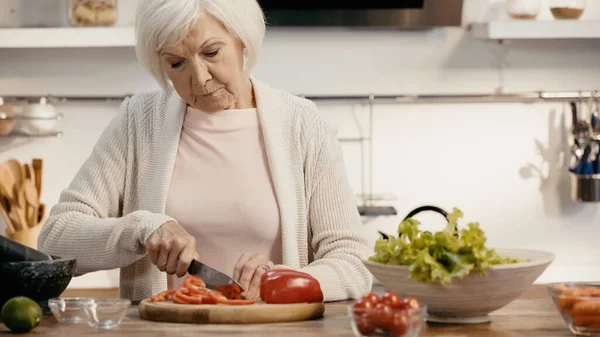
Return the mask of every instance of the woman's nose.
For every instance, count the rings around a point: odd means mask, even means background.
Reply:
[[[192,77],[192,85],[197,85],[204,86],[212,77],[208,68],[203,62],[194,62],[193,72]]]

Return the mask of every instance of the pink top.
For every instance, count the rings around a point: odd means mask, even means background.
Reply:
[[[262,253],[276,264],[280,264],[282,257],[280,220],[278,207],[267,161],[258,115],[256,109],[233,109],[210,114],[188,107],[184,121],[166,206],[166,214],[177,220],[197,241],[197,248],[201,261],[231,276],[238,258],[244,253]],[[169,279],[169,289],[177,286],[183,281],[172,275]]]

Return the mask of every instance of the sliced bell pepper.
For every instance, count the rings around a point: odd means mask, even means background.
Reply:
[[[174,303],[181,304],[205,304],[244,305],[256,304],[254,300],[245,300],[243,296],[242,289],[236,284],[219,286],[219,290],[208,290],[203,280],[194,276],[188,276],[180,287],[168,290],[151,297],[151,302],[164,302],[170,300]]]
[[[240,299],[244,299],[243,295],[242,290],[236,283],[229,285],[222,285],[217,288],[218,291],[222,294],[228,299],[233,299],[231,300]]]
[[[314,277],[307,273],[302,272],[289,269],[274,269],[266,272],[261,276],[260,293],[260,298],[265,302],[271,304],[311,303],[319,302],[323,302],[323,294],[319,283]]]
[[[188,288],[184,287],[180,287],[176,290],[175,294],[174,299],[176,298],[178,300],[187,304],[201,304],[202,302],[202,298],[198,295],[190,295],[189,292]]]
[[[226,300],[219,302],[219,304],[232,305],[252,305],[256,303],[254,300],[244,299],[226,299]]]
[[[175,289],[170,289],[165,291],[164,291],[156,295],[151,297],[151,301],[154,302],[164,302],[171,299],[173,294],[175,293]]]
[[[195,276],[190,275],[184,280],[183,285],[188,288],[201,289],[205,289],[206,287],[205,282],[201,279]]]
[[[218,291],[214,290],[209,292],[205,295],[203,295],[202,299],[202,303],[205,304],[218,304],[222,302],[227,301],[227,298],[222,294]]]

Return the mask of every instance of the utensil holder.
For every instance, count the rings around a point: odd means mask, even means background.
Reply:
[[[19,231],[11,232],[13,233],[6,232],[6,237],[17,242],[27,246],[34,249],[37,249],[37,243],[39,235],[42,225],[38,225],[36,226]]]
[[[574,201],[579,202],[600,202],[600,174],[586,175],[580,175],[572,173],[570,174],[571,184],[571,196]]]

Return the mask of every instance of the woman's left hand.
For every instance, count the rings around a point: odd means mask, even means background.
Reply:
[[[261,277],[266,271],[274,268],[274,264],[265,256],[263,254],[245,253],[240,256],[233,272],[233,279],[237,280],[245,291],[245,297],[248,299],[257,299],[260,295],[260,285]]]

